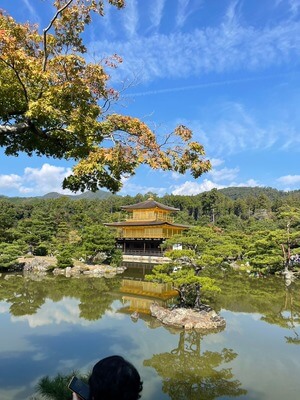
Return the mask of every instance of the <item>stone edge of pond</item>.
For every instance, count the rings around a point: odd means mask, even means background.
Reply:
[[[218,330],[225,327],[226,323],[225,319],[217,314],[214,310],[208,311],[199,311],[191,309],[186,308],[182,308],[168,309],[160,306],[154,303],[150,307],[150,311],[152,316],[156,318],[163,324],[171,327],[184,329],[187,330],[191,330],[191,329],[208,331],[213,330]]]
[[[105,274],[116,274],[124,272],[125,267],[114,267],[107,265],[90,265],[82,263],[78,265],[74,265],[73,267],[61,268],[55,268],[51,271],[55,275],[64,275],[68,277],[81,275],[102,276]],[[22,269],[24,274],[44,274],[50,272],[50,267],[53,267],[54,262],[54,258],[50,259],[39,257],[34,257],[23,261]]]

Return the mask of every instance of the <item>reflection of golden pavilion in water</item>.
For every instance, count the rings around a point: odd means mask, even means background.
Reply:
[[[131,312],[135,311],[146,314],[150,314],[150,306],[154,301],[160,305],[166,305],[167,301],[178,295],[177,291],[173,290],[171,283],[163,284],[143,281],[139,281],[128,279],[123,279],[120,289],[121,293],[126,293],[126,295],[122,296],[123,303],[129,302],[129,306],[123,309],[124,312]]]
[[[180,210],[179,209],[165,205],[153,200],[153,198],[150,198],[146,201],[135,204],[120,207],[130,214],[125,221],[109,223],[105,223],[106,226],[116,228],[116,238],[117,244],[122,250],[123,254],[140,255],[162,255],[162,251],[160,247],[164,240],[170,238],[175,234],[179,234],[183,231],[189,229],[188,226],[175,223],[172,214]]]

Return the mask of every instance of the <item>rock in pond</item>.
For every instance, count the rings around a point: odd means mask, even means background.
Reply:
[[[212,330],[221,328],[225,328],[226,323],[225,319],[212,310],[208,311],[205,310],[199,311],[193,309],[183,308],[168,309],[153,303],[150,307],[151,315],[157,318],[161,322],[166,325],[178,328],[183,328],[187,330],[193,329],[198,330]]]

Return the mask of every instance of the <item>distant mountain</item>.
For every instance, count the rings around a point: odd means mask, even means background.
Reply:
[[[39,198],[46,199],[56,199],[61,197],[65,197],[65,195],[55,192],[51,192],[49,193],[48,193],[42,196],[39,196]],[[67,197],[69,197],[68,195]]]
[[[257,197],[261,195],[265,195],[272,201],[279,198],[283,198],[290,195],[300,196],[300,190],[288,191],[289,192],[282,191],[269,187],[226,187],[228,188],[218,189],[218,193],[219,192],[233,200],[239,199],[243,199],[249,196]],[[30,197],[8,197],[4,195],[0,195],[0,199],[4,200],[6,199],[13,202],[22,201],[30,201],[33,199],[57,199],[61,197],[67,197],[73,200],[86,199],[90,200],[94,200],[99,199],[99,200],[106,199],[111,196],[120,196],[118,195],[113,195],[107,191],[100,190],[96,192],[92,192],[88,191],[77,195],[66,195],[55,192],[51,192],[46,194],[42,196]],[[200,197],[212,191],[210,191],[199,193]]]
[[[272,200],[274,200],[277,198],[281,197],[285,197],[289,192],[280,191],[276,189],[268,187],[226,187],[228,188],[219,189],[217,190],[233,200],[245,198],[249,196],[257,197],[261,195],[265,195]]]
[[[76,200],[81,199],[91,199],[89,200],[98,199],[105,199],[113,195],[109,192],[100,190],[96,192],[91,192],[89,191],[82,193],[78,195],[68,195],[62,194],[55,192],[51,192],[39,197],[39,198],[46,199],[56,199],[62,197],[68,197],[68,198]]]
[[[90,200],[99,199],[105,199],[113,195],[109,192],[100,190],[96,192],[85,192],[78,195],[68,195],[62,194],[55,192],[51,192],[46,194],[42,196],[24,197],[9,197],[4,195],[0,195],[0,199],[4,200],[8,200],[13,202],[24,201],[30,201],[34,199],[57,199],[63,197],[67,197],[73,200],[86,199]]]

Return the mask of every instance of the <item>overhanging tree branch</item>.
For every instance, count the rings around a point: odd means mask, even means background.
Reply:
[[[71,4],[73,0],[69,0],[66,4],[59,9],[58,9],[56,13],[50,22],[48,26],[44,29],[43,30],[43,36],[44,50],[43,69],[44,73],[46,70],[48,57],[47,44],[47,34],[53,25],[53,24],[60,14]]]

